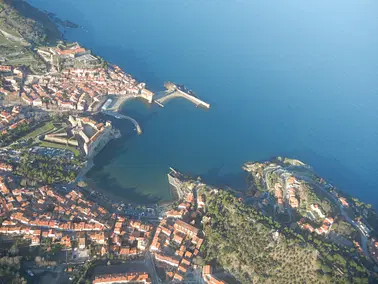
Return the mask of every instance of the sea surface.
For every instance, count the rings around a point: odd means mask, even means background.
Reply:
[[[323,0],[315,1],[290,0],[286,1],[219,0],[200,1],[194,0],[28,0],[31,4],[78,24],[80,28],[66,30],[65,37],[71,41],[77,41],[105,59],[120,66],[154,91],[162,90],[164,82],[168,80],[184,84],[213,106],[207,111],[181,99],[173,100],[163,108],[147,105],[141,101],[130,101],[121,111],[136,118],[142,124],[143,134],[138,137],[129,121],[116,122],[125,135],[120,139],[112,142],[95,158],[96,166],[88,175],[100,187],[118,196],[137,202],[149,202],[169,199],[170,195],[166,175],[171,167],[218,185],[230,185],[242,190],[244,184],[241,166],[246,161],[266,160],[278,155],[297,158],[311,165],[317,173],[347,193],[378,206],[378,16],[378,1]]]

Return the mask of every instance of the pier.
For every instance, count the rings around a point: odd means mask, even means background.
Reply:
[[[165,103],[171,99],[180,97],[184,98],[188,100],[197,106],[201,106],[205,108],[210,108],[210,104],[202,100],[191,94],[191,93],[181,89],[177,86],[174,84],[169,82],[164,85],[167,89],[167,90],[159,94],[155,95],[154,102],[159,105],[159,106],[164,107],[164,103]]]
[[[126,119],[131,121],[134,125],[139,136],[140,135],[142,134],[142,130],[139,124],[136,120],[129,116],[123,115],[115,112],[109,111],[102,111],[104,114],[112,116],[116,118],[117,119]]]

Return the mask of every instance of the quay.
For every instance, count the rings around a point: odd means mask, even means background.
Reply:
[[[181,97],[186,99],[195,104],[197,107],[200,106],[207,108],[210,108],[210,104],[200,99],[192,94],[192,92],[186,90],[172,83],[168,82],[165,85],[165,86],[167,90],[159,94],[155,95],[154,102],[159,105],[159,106],[164,107],[164,103],[165,103],[171,99]]]
[[[167,175],[169,184],[175,191],[175,195],[177,195],[175,199],[180,200],[190,192],[190,188],[184,183],[188,180],[183,174],[176,170],[170,167],[169,170],[170,170],[168,174]]]
[[[142,130],[139,124],[136,120],[129,116],[124,115],[110,111],[107,111],[103,110],[102,113],[115,117],[117,119],[126,119],[131,121],[134,125],[137,131],[138,135],[140,135],[142,134]]]

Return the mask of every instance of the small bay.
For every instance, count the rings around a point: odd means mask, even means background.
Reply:
[[[241,163],[248,161],[265,160],[278,155],[300,159],[314,167],[316,172],[344,191],[378,207],[378,149],[378,32],[378,1],[322,1],[309,2],[291,0],[280,3],[267,1],[184,1],[165,0],[161,1],[91,0],[28,0],[36,7],[54,13],[60,18],[78,24],[80,28],[66,30],[65,37],[71,41],[77,41],[112,63],[117,64],[140,81],[144,81],[152,91],[160,91],[167,80],[184,84],[195,91],[198,96],[213,105],[208,111],[197,107],[182,99],[173,100],[164,107],[146,106],[142,101],[131,101],[124,105],[122,112],[135,118],[141,123],[144,134],[137,136],[131,123],[124,121],[120,127],[124,135],[121,139],[113,141],[95,158],[96,166],[88,175],[101,188],[121,197],[137,202],[151,202],[170,199],[167,175],[170,166],[194,176],[199,175],[210,183],[242,187]]]

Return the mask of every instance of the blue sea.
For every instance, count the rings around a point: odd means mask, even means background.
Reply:
[[[120,140],[111,142],[95,160],[97,165],[89,175],[100,187],[125,198],[142,201],[165,200],[170,197],[166,175],[170,166],[214,184],[233,186],[242,189],[244,182],[241,167],[245,161],[265,160],[280,155],[299,159],[311,165],[317,173],[347,193],[378,206],[378,30],[378,1],[323,0],[311,1],[290,0],[286,1],[220,0],[199,1],[195,0],[28,0],[37,7],[54,13],[60,18],[80,25],[79,29],[67,29],[64,36],[71,41],[77,41],[105,59],[120,66],[139,80],[145,82],[152,91],[161,91],[166,80],[184,84],[213,106],[207,111],[184,100],[172,100],[163,108],[147,105],[141,101],[133,101],[125,105],[123,112],[136,118],[142,125],[143,135],[137,136],[132,125],[125,121],[119,126],[125,134]]]

